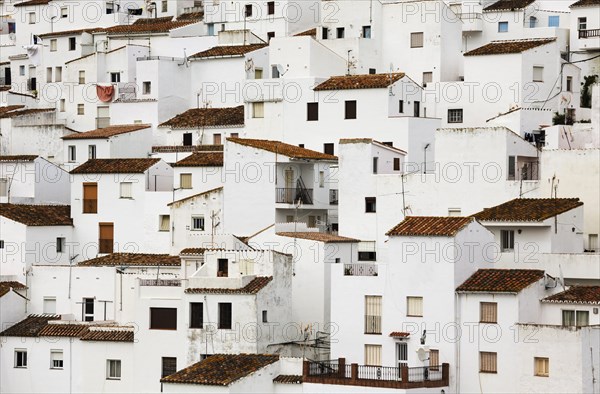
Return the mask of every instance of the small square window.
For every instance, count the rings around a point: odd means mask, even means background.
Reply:
[[[497,303],[493,302],[480,302],[480,323],[484,323],[497,324]]]
[[[132,182],[121,182],[120,185],[120,198],[131,199],[132,197]]]
[[[366,197],[365,200],[365,212],[368,213],[375,213],[376,211],[376,197]]]
[[[334,155],[334,144],[332,143],[324,143],[324,149],[323,151],[325,154]]]
[[[183,189],[192,189],[192,174],[188,173],[183,173],[185,174],[180,174],[180,188]]]
[[[318,121],[319,119],[319,106],[317,102],[312,102],[314,103],[307,103],[307,121]]]
[[[509,252],[514,250],[514,230],[501,230],[501,251],[504,252]]]
[[[253,104],[253,118],[264,118],[264,102],[256,102],[254,103]]]
[[[463,123],[463,109],[449,109],[448,112],[448,123]]]
[[[35,24],[36,22],[36,14],[35,12],[32,12],[28,13],[28,23],[31,24]]]
[[[343,27],[338,27],[336,30],[336,38],[341,39],[345,38],[345,28]]]
[[[165,13],[168,12],[168,2],[167,0],[163,0],[161,3],[161,12]]]
[[[112,84],[113,83],[119,83],[120,81],[120,72],[111,72],[110,74]]]
[[[107,360],[107,366],[106,379],[109,380],[120,380],[121,378],[121,360]]]
[[[433,73],[431,72],[423,72],[422,78],[423,80],[423,87],[426,87],[428,83],[434,82],[433,81]]]
[[[363,26],[362,29],[362,34],[363,38],[371,39],[371,26]]]
[[[253,12],[253,8],[251,4],[246,4],[245,7],[245,17],[247,18],[252,16]]]
[[[77,104],[77,115],[84,115],[85,113],[85,108],[84,104]]]
[[[533,82],[543,82],[544,78],[543,79],[544,71],[544,67],[542,66],[533,66]]]
[[[150,81],[146,81],[144,82],[143,83],[143,94],[146,95],[151,94],[151,83]]]
[[[16,349],[15,352],[15,362],[14,364],[15,368],[27,368],[27,350],[23,349]]]
[[[560,16],[557,15],[553,15],[548,17],[548,27],[559,27],[560,23]]]
[[[204,231],[205,225],[205,221],[204,216],[192,216],[191,230],[194,231]]]
[[[424,34],[423,32],[417,32],[415,33],[411,33],[411,37],[410,38],[411,40],[410,45],[411,43],[411,48],[423,48]]]
[[[52,369],[63,369],[64,364],[63,357],[63,351],[61,350],[51,350],[50,358],[51,362],[50,367]]]
[[[418,297],[411,296],[407,297],[407,316],[418,317],[422,317],[423,315],[423,297]]]
[[[502,22],[498,22],[498,32],[502,33],[504,32],[508,32],[509,25],[507,21],[500,21]]]
[[[159,215],[159,231],[164,231],[166,232],[170,230],[170,215]]]
[[[480,352],[480,373],[497,373],[497,353],[493,352]]]
[[[549,377],[549,358],[539,357],[535,357],[534,360],[534,374],[535,376],[544,377]]]
[[[578,19],[578,30],[587,30],[587,17],[581,17],[579,18]]]
[[[50,51],[55,52],[53,51],[57,51],[57,39],[51,39],[50,42]]]

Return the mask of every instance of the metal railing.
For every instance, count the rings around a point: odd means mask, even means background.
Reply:
[[[408,367],[408,382],[414,382],[437,381],[442,380],[442,366],[427,366],[425,367]]]
[[[591,29],[587,30],[579,30],[579,39],[586,38],[600,37],[600,29]]]
[[[311,362],[309,366],[308,373],[309,376],[337,376],[339,371],[339,365],[337,360],[330,361],[316,362]]]
[[[381,334],[382,330],[381,329],[381,316],[373,315],[365,315],[365,322],[364,333],[367,334]]]
[[[140,286],[156,286],[173,287],[177,287],[181,286],[181,280],[179,279],[140,279]]]
[[[483,13],[460,13],[458,15],[461,20],[479,20],[483,19],[482,14]]]
[[[354,263],[350,264],[344,264],[344,276],[378,276],[378,266],[374,264],[366,263]]]
[[[329,192],[329,201],[330,205],[338,205],[339,197],[338,189],[330,189]]]
[[[396,367],[384,367],[380,366],[358,365],[358,379],[373,380],[383,380],[390,381],[401,380],[401,370]]]
[[[291,188],[276,188],[276,202],[279,203],[295,204],[296,202],[300,201],[304,204],[313,205],[313,189]]]

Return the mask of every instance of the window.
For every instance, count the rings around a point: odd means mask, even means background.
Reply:
[[[48,67],[46,70],[46,81],[47,83],[51,83],[52,81],[52,67]]]
[[[429,358],[429,366],[430,370],[437,371],[439,370],[440,361],[439,360],[439,350],[435,349],[430,349]]]
[[[180,175],[180,188],[183,189],[192,189],[192,174],[190,173],[183,173],[181,174]]]
[[[217,133],[213,134],[213,145],[222,145],[222,137],[220,133]]]
[[[325,154],[334,155],[334,144],[332,143],[324,143],[324,150],[323,150]]]
[[[508,180],[514,180],[516,175],[516,167],[515,156],[509,156],[508,159]]]
[[[404,100],[399,100],[399,113],[404,113]]]
[[[253,118],[264,118],[264,102],[256,102],[254,103],[253,104]]]
[[[194,231],[204,231],[205,223],[204,217],[202,216],[192,216],[192,226],[191,230]]]
[[[218,329],[232,329],[232,303],[218,303]]]
[[[329,29],[327,27],[323,27],[322,30],[322,39],[324,39],[324,40],[328,39],[329,31]]]
[[[376,197],[366,197],[365,200],[365,212],[368,213],[375,213],[376,211]]]
[[[268,314],[267,310],[263,310],[262,313],[262,322],[264,323],[268,323]]]
[[[578,19],[578,30],[587,30],[587,17],[581,17],[579,18]]]
[[[130,182],[121,182],[120,185],[120,198],[126,198],[131,199],[132,197],[132,183]]]
[[[366,344],[364,352],[365,352],[365,365],[374,366],[381,366],[381,345]]]
[[[110,74],[111,82],[114,83],[119,83],[120,81],[120,72],[111,72]]]
[[[461,208],[449,208],[448,211],[448,216],[451,217],[460,217],[462,214]]]
[[[423,82],[423,86],[426,87],[429,82],[430,84],[433,80],[433,73],[431,72],[423,72],[423,77],[422,75]]]
[[[65,112],[66,108],[66,100],[64,99],[60,99],[59,106],[59,111],[61,112]]]
[[[566,79],[566,91],[568,92],[572,92],[573,78],[569,76]]]
[[[497,373],[497,353],[493,352],[480,352],[480,373]]]
[[[218,262],[218,266],[217,277],[228,277],[228,268],[229,264],[228,259],[218,259],[217,264]]]
[[[251,4],[246,4],[245,7],[245,16],[246,18],[251,17],[253,12],[253,8]]]
[[[120,380],[121,378],[121,360],[107,360],[107,366],[106,379],[109,380]]]
[[[416,117],[420,117],[420,102],[418,101],[414,101],[414,103],[413,107],[414,111],[413,116]]]
[[[363,38],[371,39],[371,26],[363,26],[362,29],[362,34]]]
[[[497,303],[493,302],[480,302],[480,323],[497,323]]]
[[[372,170],[373,174],[377,174],[378,172],[378,157],[373,157],[372,160]]]
[[[381,296],[365,296],[365,313],[364,318],[365,323],[364,334],[381,334],[381,320],[382,298]]]
[[[115,7],[114,3],[112,2],[107,2],[106,5],[106,14],[113,14]]]
[[[84,115],[85,113],[85,108],[84,104],[77,104],[77,115]]]
[[[407,298],[407,316],[418,317],[422,317],[423,315],[423,297],[419,297],[409,296]]]
[[[349,101],[345,101],[345,119],[356,119],[357,117],[357,103],[354,99]]]
[[[581,327],[589,325],[589,311],[563,310],[562,313],[562,325],[569,327]]]
[[[588,237],[588,250],[591,251],[596,251],[598,248],[598,234],[589,234]]]
[[[78,74],[78,83],[81,84],[85,84],[85,72],[84,70],[80,70]]]
[[[150,329],[163,330],[177,330],[177,308],[160,308],[150,307]]]
[[[500,21],[502,22],[498,22],[498,32],[502,33],[504,32],[508,32],[508,22],[506,21]]]
[[[410,47],[413,48],[423,48],[424,34],[423,32],[417,32],[415,33],[411,33],[411,35],[410,40],[411,38]]]
[[[4,249],[4,240],[0,240],[0,249]]]
[[[147,81],[143,82],[143,94],[146,95],[150,94],[151,92],[151,83],[150,81]]]
[[[533,82],[543,82],[544,67],[542,66],[533,66]]]
[[[55,70],[55,82],[62,82],[62,67],[56,67]]]
[[[51,39],[50,42],[50,51],[55,52],[53,51],[57,51],[57,39]]]
[[[15,33],[16,33],[16,23],[12,22],[8,22],[8,34]]]
[[[28,23],[31,24],[35,24],[36,22],[36,14],[35,12],[32,12],[28,13]]]
[[[96,145],[88,145],[88,159],[95,159],[96,157]]]
[[[271,75],[273,79],[275,79],[280,78],[280,74],[279,67],[276,65],[272,65],[271,68]]]
[[[161,12],[165,13],[168,12],[168,2],[167,0],[163,0],[161,3]]]
[[[267,14],[270,15],[274,15],[275,13],[275,3],[274,1],[271,1],[267,2]]]
[[[98,193],[97,183],[83,183],[83,213],[97,213],[97,209]]]
[[[73,51],[76,50],[76,37],[70,37],[69,40],[69,51]]]
[[[193,142],[193,137],[192,133],[184,133],[183,136],[183,146],[191,146]]]
[[[170,229],[170,215],[159,215],[159,231],[164,232],[169,231]]]
[[[375,241],[363,241],[358,243],[358,261],[376,261],[376,245]]]
[[[99,253],[104,254],[109,253],[113,253],[114,243],[114,223],[99,223]]]
[[[504,252],[513,251],[514,249],[514,230],[501,230],[501,251]]]
[[[8,194],[8,179],[6,178],[0,178],[0,197],[6,197]]]
[[[311,103],[307,103],[307,121],[318,121],[319,117],[318,108],[318,104],[317,102],[313,102]]]
[[[61,7],[60,11],[61,17],[62,18],[67,18],[68,16],[68,8],[66,7]]]
[[[323,171],[319,171],[319,188],[324,188],[325,180],[325,172]]]
[[[24,76],[25,74],[25,67],[26,66],[23,65],[19,66],[19,74],[20,76]]]
[[[401,163],[400,158],[394,158],[393,161],[393,170],[396,171],[400,171]]]
[[[94,298],[83,298],[82,303],[82,321],[94,321]]]
[[[554,15],[548,17],[548,27],[559,27],[560,23],[560,16]]]
[[[50,357],[50,368],[53,369],[62,369],[64,364],[63,363],[63,351],[61,350],[51,350]]]
[[[22,349],[19,349],[15,350],[15,368],[27,368],[27,350]]]
[[[56,314],[56,297],[44,297],[43,300],[43,313],[46,314]]]
[[[448,123],[463,123],[463,109],[449,109],[448,112]]]
[[[545,377],[549,377],[549,358],[535,357],[534,358],[534,375],[536,376]]]
[[[343,39],[345,36],[345,28],[343,27],[338,27],[336,30],[336,38],[341,39]]]
[[[177,359],[174,357],[162,357],[162,365],[161,378],[174,374],[177,370]],[[166,3],[166,0],[165,2],[162,3]]]
[[[255,79],[263,79],[263,69],[261,68],[256,68],[254,74]]]
[[[197,329],[203,329],[203,303],[193,302],[190,305],[190,328]]]
[[[376,69],[374,68],[369,68],[368,73],[372,75],[377,73]]]
[[[533,16],[532,15],[529,19],[529,28],[535,28],[537,24],[537,18]]]
[[[57,237],[56,240],[56,252],[59,253],[64,253],[65,249],[65,245],[66,239],[63,237]]]
[[[76,146],[72,145],[69,145],[68,148],[68,161],[71,162],[75,162],[76,160]],[[84,189],[85,191],[85,186]],[[84,212],[85,214],[85,211]]]

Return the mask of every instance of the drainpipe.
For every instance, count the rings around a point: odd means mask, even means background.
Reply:
[[[429,148],[430,144],[431,143],[427,143],[424,148],[424,157],[423,170],[423,174],[426,174],[427,156],[427,149]]]

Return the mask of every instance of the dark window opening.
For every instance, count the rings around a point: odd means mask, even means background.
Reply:
[[[218,329],[232,329],[232,303],[218,303]]]
[[[150,308],[150,329],[163,330],[177,330],[177,308]]]

